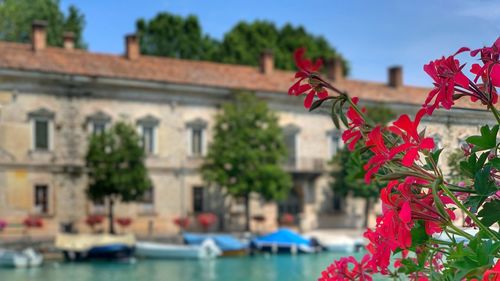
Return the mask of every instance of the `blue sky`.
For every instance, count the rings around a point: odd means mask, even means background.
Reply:
[[[282,1],[260,0],[130,0],[60,0],[64,10],[71,4],[75,5],[85,14],[87,23],[84,35],[91,51],[118,54],[123,52],[123,35],[135,31],[135,19],[142,18],[150,19],[160,11],[166,11],[184,16],[190,14],[198,16],[205,32],[219,39],[239,20],[251,21],[261,19],[273,21],[279,26],[289,22],[295,25],[303,25],[312,33],[325,36],[351,63],[352,69],[351,77],[364,80],[386,81],[387,66],[398,65],[403,66],[405,84],[428,86],[431,80],[422,72],[422,66],[430,60],[454,52],[461,46],[478,47],[491,44],[500,34],[500,1],[488,0],[423,0],[415,1],[393,0],[352,0],[305,0],[301,1],[291,0]]]

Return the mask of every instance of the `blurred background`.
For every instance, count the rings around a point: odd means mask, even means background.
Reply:
[[[336,130],[326,109],[310,113],[303,107],[303,98],[286,95],[293,82],[296,68],[293,55],[296,48],[305,47],[310,58],[323,60],[322,74],[337,87],[359,97],[376,122],[386,124],[402,113],[414,113],[424,101],[432,82],[422,70],[423,65],[442,55],[448,55],[471,42],[489,46],[498,36],[500,27],[500,3],[493,1],[286,1],[152,1],[2,0],[0,4],[0,239],[6,249],[33,246],[50,259],[62,251],[56,240],[59,234],[129,234],[139,241],[158,241],[177,245],[190,242],[182,232],[232,234],[245,252],[250,241],[284,227],[309,239],[313,236],[325,248],[350,252],[363,245],[362,233],[365,227],[373,225],[380,210],[378,199],[379,184],[364,185],[361,163],[367,159],[356,159],[341,143],[342,128]],[[425,121],[426,131],[440,148],[461,147],[466,136],[476,133],[479,125],[490,122],[487,113],[463,101],[453,111],[439,112]],[[251,275],[252,268],[265,266],[266,260],[241,259],[242,280],[316,279],[311,264],[326,266],[333,256],[329,255],[297,260],[279,257],[269,276]],[[169,274],[214,280],[224,280],[225,263],[202,265],[173,263],[154,278]],[[461,154],[450,148],[443,152],[444,170],[452,181],[461,181],[456,167]],[[67,278],[72,270],[81,270],[80,280],[98,280],[85,273],[95,269],[106,275],[113,266],[108,265],[94,269],[67,267],[61,272],[41,271],[45,274]],[[148,263],[141,265],[141,274],[128,267],[129,273],[140,279],[159,265]],[[300,264],[296,272],[283,273],[283,268]],[[0,271],[0,276],[11,276],[9,271]]]

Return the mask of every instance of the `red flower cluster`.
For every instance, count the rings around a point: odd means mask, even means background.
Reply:
[[[100,215],[91,215],[86,218],[85,222],[88,226],[92,228],[96,226],[97,225],[102,223],[104,219],[104,217]]]
[[[190,222],[189,218],[187,217],[176,217],[173,222],[181,229],[185,229],[189,226]]]
[[[217,222],[217,217],[215,214],[211,213],[201,213],[203,214],[199,214],[197,217],[198,222],[202,228],[206,231],[208,231],[209,228]]]
[[[448,57],[435,60],[424,66],[424,70],[434,81],[434,87],[429,94],[424,104],[428,114],[432,114],[434,110],[441,105],[444,109],[449,109],[454,105],[454,101],[464,96],[469,96],[473,102],[479,100],[486,105],[495,105],[498,101],[498,94],[495,88],[500,86],[500,36],[491,47],[480,48],[470,52],[470,56],[474,57],[479,53],[483,65],[476,63],[472,65],[470,72],[475,75],[474,82],[469,80],[462,70],[465,65],[461,65],[455,56],[462,52],[469,51],[469,48],[462,48],[453,55]],[[483,84],[476,84],[480,76],[482,79]]]
[[[5,221],[0,219],[0,232],[7,227],[8,223]]]
[[[127,227],[131,225],[132,221],[132,219],[127,217],[120,217],[122,218],[117,218],[116,221],[122,228],[125,227]]]
[[[365,121],[359,113],[351,106],[346,113],[347,118],[350,120],[349,124],[349,128],[343,132],[342,136],[342,140],[346,143],[349,150],[352,151],[354,150],[357,143],[362,137],[361,127],[364,125]],[[352,99],[353,103],[357,105],[359,101],[359,98],[355,97]],[[363,107],[362,111],[364,112],[367,110]]]
[[[317,281],[339,281],[350,280],[369,281],[373,280],[371,276],[373,269],[370,263],[370,255],[366,254],[359,263],[353,256],[341,258],[339,261],[334,261],[326,270],[322,272],[321,276]]]
[[[28,217],[24,219],[23,223],[25,227],[30,228],[39,228],[43,227],[43,222],[42,218],[34,216],[28,216]]]
[[[295,61],[297,66],[299,70],[295,73],[295,78],[298,78],[298,81],[293,84],[290,88],[288,94],[297,96],[308,92],[304,101],[304,105],[306,108],[310,108],[316,95],[319,99],[324,99],[328,97],[328,92],[322,85],[320,80],[314,78],[316,75],[316,73],[320,68],[322,64],[322,61],[318,59],[314,64],[309,60],[304,58],[305,52],[305,48],[300,48],[295,51],[294,56]]]

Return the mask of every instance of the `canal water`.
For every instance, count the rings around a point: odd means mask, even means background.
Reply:
[[[288,255],[276,255],[223,258],[202,261],[182,260],[139,260],[129,263],[107,263],[103,262],[85,263],[46,263],[42,268],[24,269],[0,269],[0,281],[26,281],[30,280],[43,281],[148,281],[282,281],[310,281],[317,280],[322,270],[326,268],[333,260],[343,256],[338,254],[322,253],[318,254],[292,256]],[[358,257],[363,254],[357,254]]]

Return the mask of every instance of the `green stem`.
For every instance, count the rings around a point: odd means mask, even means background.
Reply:
[[[454,234],[457,234],[466,238],[470,240],[471,240],[475,237],[470,234],[462,230],[451,223],[447,226],[453,230]]]
[[[359,108],[352,100],[351,97],[346,94],[345,94],[347,101],[354,110],[366,121],[366,123],[372,126],[373,126],[373,121],[364,114]]]
[[[429,241],[433,243],[437,244],[450,245],[448,246],[455,245],[451,242],[445,241],[434,238],[430,238]]]
[[[496,109],[494,105],[491,104],[487,107],[489,107],[496,119],[498,124],[500,124],[500,114],[497,109]]]
[[[494,241],[498,241],[499,239],[500,238],[487,227],[471,212],[460,202],[448,188],[445,184],[441,184],[441,188],[449,198],[451,198],[453,202],[469,216],[479,228],[485,231]],[[463,231],[459,229],[452,224],[449,225],[455,230]],[[470,234],[466,234],[469,235],[470,237]]]

